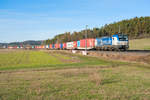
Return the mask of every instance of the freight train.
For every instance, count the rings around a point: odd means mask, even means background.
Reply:
[[[111,36],[107,36],[98,38],[94,38],[82,39],[78,41],[67,42],[65,43],[60,43],[45,45],[32,46],[29,48],[36,49],[55,49],[70,50],[82,50],[86,49],[89,50],[93,49],[98,50],[112,50],[110,51],[117,50],[127,50],[129,47],[129,43],[128,36],[124,34],[115,34]],[[17,48],[16,46],[15,48]]]

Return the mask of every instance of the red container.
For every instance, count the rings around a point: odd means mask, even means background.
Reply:
[[[59,45],[61,44],[55,44],[55,49],[59,49]]]
[[[40,44],[39,48],[41,49],[42,47]]]
[[[46,47],[43,45],[40,47],[43,49]]]
[[[8,46],[9,50],[10,49],[14,48],[12,46]]]
[[[44,47],[41,45],[40,44],[39,49],[42,49]]]
[[[73,44],[73,49],[76,49],[77,47],[77,41],[74,41]]]
[[[52,49],[52,44],[48,45],[50,46],[50,49]]]
[[[63,49],[66,49],[66,43],[63,43]]]
[[[87,49],[91,49],[95,47],[95,39],[91,38],[89,39],[84,39],[80,40],[80,48],[81,48],[85,49],[87,44]],[[86,41],[87,41],[87,42],[86,43]]]
[[[63,43],[63,49],[66,49],[66,43]]]
[[[12,47],[15,49],[17,49],[17,46]]]

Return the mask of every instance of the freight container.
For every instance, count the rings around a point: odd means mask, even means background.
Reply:
[[[55,49],[55,44],[52,44],[52,49]]]
[[[40,47],[36,46],[37,49]]]
[[[102,45],[102,39],[100,38],[96,38],[95,41],[95,47],[103,46]]]
[[[56,45],[55,43],[55,49],[59,49],[60,48],[59,45],[61,45],[57,43]]]
[[[60,50],[61,49],[63,49],[63,44],[61,42],[59,45]]]
[[[74,41],[73,44],[73,49],[77,49],[77,41]]]
[[[49,45],[45,45],[45,48],[48,49],[49,49]]]
[[[17,46],[13,46],[14,49],[17,49]]]
[[[39,45],[39,49],[43,48],[41,47],[43,46]]]
[[[52,49],[52,44],[51,45],[50,43],[49,48]]]
[[[81,40],[77,41],[77,48],[80,47],[80,41]]]
[[[73,42],[67,42],[66,45],[67,45],[67,49],[73,49]]]
[[[14,48],[12,46],[8,46],[9,50],[10,49]]]
[[[46,47],[43,45],[41,45],[41,49],[44,49]]]
[[[78,44],[78,49],[85,49],[85,48],[89,49],[93,49],[95,46],[95,39],[91,38],[89,39],[84,39],[80,40],[80,47]]]
[[[36,46],[32,46],[32,49],[36,48],[34,47]]]
[[[39,46],[36,47],[39,49]]]
[[[63,49],[66,49],[66,43],[63,43]]]

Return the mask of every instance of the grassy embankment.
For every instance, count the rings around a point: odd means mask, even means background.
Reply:
[[[60,52],[54,52],[48,53],[40,51],[21,51],[17,52],[13,52],[9,53],[10,52],[2,53],[0,55],[0,59],[1,64],[1,68],[0,79],[0,99],[5,100],[150,100],[150,72],[149,65],[147,65],[147,68],[142,65],[136,64],[124,63],[116,61],[107,61],[100,59],[92,57],[87,57],[78,55],[74,55]],[[11,70],[15,68],[16,70]],[[17,69],[22,69],[18,71]],[[26,56],[24,57],[20,55]]]
[[[143,39],[137,39],[128,41],[130,42],[130,48],[128,49],[133,50],[150,50],[150,38],[147,38]]]

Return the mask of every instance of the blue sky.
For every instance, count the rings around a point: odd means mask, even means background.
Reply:
[[[119,21],[119,20],[132,18],[138,16],[138,17],[143,16],[150,16],[150,0],[0,0],[0,42],[14,42],[28,40],[42,40],[46,39],[51,38],[57,34],[58,34],[70,31],[70,32],[84,30],[86,24],[90,28],[96,27],[100,27],[103,25],[111,23],[115,21]]]

